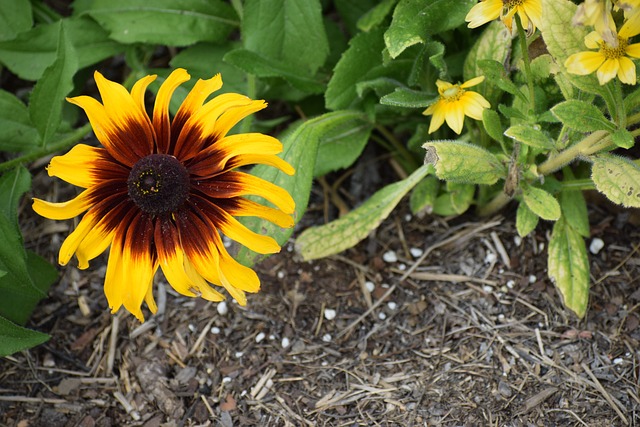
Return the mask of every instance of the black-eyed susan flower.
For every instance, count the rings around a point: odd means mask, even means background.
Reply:
[[[489,103],[483,96],[476,92],[467,90],[466,89],[481,83],[484,79],[484,75],[469,80],[461,84],[452,84],[438,79],[436,83],[440,96],[438,100],[427,108],[423,113],[425,115],[433,115],[428,132],[431,133],[439,129],[446,119],[447,124],[455,133],[460,134],[464,123],[464,116],[468,116],[476,120],[481,120],[483,109],[491,107]]]
[[[630,44],[628,39],[640,33],[640,19],[628,19],[616,35],[617,45],[612,45],[605,41],[599,32],[593,31],[586,36],[584,42],[589,49],[598,49],[598,51],[586,51],[575,53],[568,57],[564,64],[568,72],[580,75],[586,75],[596,72],[599,83],[603,85],[617,76],[621,82],[632,85],[636,84],[636,68],[634,62],[629,58],[640,58],[640,43]]]
[[[279,252],[280,247],[273,238],[252,232],[234,217],[257,216],[283,227],[291,227],[293,223],[294,201],[286,191],[271,183],[236,169],[249,164],[268,164],[288,174],[294,174],[293,167],[275,155],[282,151],[282,144],[275,138],[257,133],[227,135],[228,131],[243,118],[266,107],[265,102],[234,93],[222,94],[207,101],[208,97],[222,86],[221,76],[197,81],[171,121],[168,110],[169,102],[176,88],[191,78],[184,69],[176,69],[162,84],[157,94],[151,119],[145,111],[143,94],[156,76],[147,76],[138,81],[129,92],[119,84],[108,80],[96,71],[95,80],[103,102],[87,96],[71,97],[68,101],[84,109],[103,149],[79,144],[66,154],[52,159],[47,172],[84,189],[76,198],[64,203],[52,203],[34,198],[33,210],[45,217],[59,220],[72,218],[86,212],[76,228],[64,241],[59,252],[59,263],[65,266],[75,253],[80,269],[88,268],[89,261],[111,247],[103,288],[113,313],[123,306],[143,322],[141,305],[144,300],[153,313],[157,309],[152,292],[154,276],[159,266],[170,285],[180,294],[201,297],[211,301],[221,301],[225,297],[210,285],[222,286],[242,305],[246,304],[246,292],[257,292],[261,284],[254,270],[240,264],[230,256],[223,244],[221,233],[255,251],[263,254]],[[270,207],[248,199],[247,195],[257,195],[276,206]]]
[[[471,8],[465,18],[469,28],[475,28],[499,18],[506,26],[510,31],[512,28],[512,21],[515,14],[518,13],[524,27],[531,35],[539,25],[542,19],[542,0],[482,0]]]

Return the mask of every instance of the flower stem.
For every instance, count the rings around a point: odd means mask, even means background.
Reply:
[[[494,213],[499,211],[511,201],[511,197],[501,191],[490,201],[486,204],[482,206],[478,207],[476,212],[479,216],[484,217],[492,215]]]
[[[597,148],[602,149],[604,143],[611,144],[608,131],[597,131],[592,133],[579,142],[560,152],[556,155],[548,159],[538,166],[538,173],[541,175],[547,175],[559,169],[575,160],[578,156],[592,154],[598,150],[594,151],[593,148]]]
[[[2,163],[0,163],[0,173],[22,164],[31,162],[43,157],[65,149],[73,145],[87,135],[91,130],[91,126],[88,122],[87,124],[77,129],[64,137],[57,142],[48,144],[47,146],[33,151],[24,155]]]
[[[529,115],[532,116],[535,111],[535,90],[531,68],[530,60],[526,35],[519,15],[515,14],[515,19],[517,30],[522,52],[522,58],[524,65],[524,72],[529,91],[529,109],[530,107]]]

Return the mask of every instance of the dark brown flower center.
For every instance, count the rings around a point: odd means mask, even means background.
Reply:
[[[154,215],[158,215],[175,211],[187,199],[189,192],[189,173],[182,163],[173,156],[165,154],[152,154],[141,159],[133,166],[127,182],[129,196],[142,211]]]

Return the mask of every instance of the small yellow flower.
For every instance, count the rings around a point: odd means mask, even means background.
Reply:
[[[617,41],[617,46],[613,46],[603,39],[602,35],[595,30],[585,37],[585,45],[591,49],[600,49],[596,51],[585,51],[574,54],[568,57],[564,64],[568,72],[580,75],[588,75],[597,70],[597,76],[600,84],[603,85],[617,76],[621,82],[632,85],[636,84],[636,66],[629,57],[640,58],[640,43],[629,44],[629,39],[640,33],[640,20],[635,19],[627,21],[616,35]]]
[[[573,25],[592,26],[610,46],[617,46],[617,37],[615,25],[612,15],[612,5],[611,0],[586,0],[579,5],[573,19]]]
[[[542,20],[542,4],[541,0],[481,0],[478,4],[473,7],[468,13],[465,18],[469,28],[475,28],[498,18],[511,30],[513,17],[517,12],[520,17],[523,26],[529,33],[533,33]]]
[[[477,120],[482,120],[482,110],[490,107],[489,102],[481,95],[476,92],[464,90],[480,83],[484,80],[484,76],[480,76],[459,84],[452,84],[438,79],[436,83],[440,97],[438,101],[428,107],[423,113],[425,115],[433,115],[428,132],[431,133],[437,130],[446,121],[448,126],[456,133],[460,135],[463,125],[465,115]]]

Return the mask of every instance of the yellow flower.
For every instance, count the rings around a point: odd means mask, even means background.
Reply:
[[[171,121],[168,108],[174,89],[191,78],[184,69],[176,69],[162,84],[157,95],[151,119],[145,110],[145,90],[156,76],[147,76],[138,81],[129,92],[119,84],[108,80],[96,71],[94,78],[101,95],[102,103],[86,95],[67,99],[84,110],[103,149],[80,144],[62,156],[53,157],[47,172],[84,189],[75,199],[60,204],[34,199],[33,208],[39,215],[56,220],[69,219],[86,212],[76,228],[63,242],[59,255],[60,264],[65,265],[75,253],[80,269],[88,268],[89,261],[111,247],[103,288],[113,314],[122,306],[144,322],[141,305],[144,300],[153,313],[157,310],[152,292],[154,276],[159,266],[170,285],[182,295],[201,297],[211,301],[221,301],[225,297],[209,284],[222,286],[242,305],[246,304],[245,292],[257,292],[260,287],[259,278],[253,270],[240,264],[229,255],[221,239],[221,233],[259,253],[276,253],[281,249],[273,238],[252,232],[237,220],[235,216],[257,216],[283,227],[293,226],[294,201],[285,190],[264,180],[233,169],[250,164],[268,164],[290,175],[295,172],[288,163],[276,156],[282,149],[281,143],[273,137],[257,133],[227,135],[228,131],[243,118],[266,107],[266,103],[233,93],[219,95],[206,102],[207,98],[223,86],[220,74],[208,80],[198,80]],[[268,207],[247,199],[246,195],[258,195],[273,203],[277,208]]]
[[[517,12],[520,17],[523,26],[529,33],[533,33],[542,20],[542,0],[482,0],[472,8],[465,17],[469,28],[475,28],[498,18],[511,30],[513,17]]]
[[[446,121],[448,126],[456,133],[460,135],[463,125],[465,115],[477,120],[482,120],[482,110],[490,107],[489,102],[481,95],[476,92],[464,90],[480,83],[484,80],[484,76],[480,76],[467,81],[462,84],[452,84],[438,79],[436,83],[440,97],[438,101],[428,107],[423,113],[425,115],[433,115],[428,132],[431,133],[437,130]]]
[[[624,83],[634,85],[636,81],[636,66],[629,57],[640,58],[640,43],[630,44],[628,39],[640,33],[640,20],[635,19],[627,21],[616,35],[617,41],[617,46],[610,45],[596,30],[585,36],[585,45],[591,49],[600,49],[596,51],[585,51],[574,54],[568,57],[564,64],[568,72],[580,75],[588,75],[597,70],[597,76],[600,84],[604,85],[616,76]]]
[[[612,15],[612,7],[611,0],[586,0],[579,5],[573,19],[573,25],[588,25],[593,27],[610,46],[617,46],[617,37],[615,25]]]

